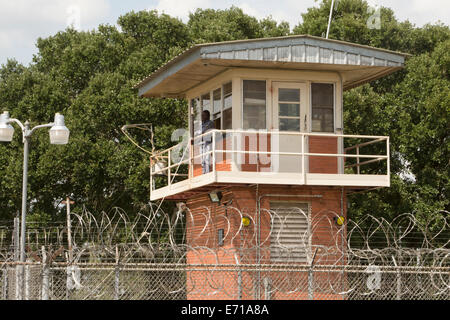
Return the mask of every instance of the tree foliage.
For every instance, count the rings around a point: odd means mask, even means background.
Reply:
[[[199,9],[190,14],[188,23],[155,11],[130,12],[118,18],[118,26],[100,25],[95,31],[81,32],[69,29],[37,41],[38,53],[28,67],[11,60],[0,67],[0,99],[2,108],[10,111],[11,115],[34,125],[51,122],[55,112],[62,112],[71,131],[70,143],[65,146],[50,146],[46,130],[37,131],[32,138],[29,177],[29,199],[32,218],[54,220],[61,209],[57,203],[68,195],[72,195],[78,206],[86,205],[91,212],[98,212],[118,205],[129,213],[148,202],[149,186],[148,157],[136,149],[119,131],[123,124],[150,122],[154,124],[156,148],[169,147],[172,130],[186,126],[186,102],[181,100],[141,99],[133,87],[137,82],[193,44],[208,42],[301,34],[322,36],[326,30],[331,0],[323,0],[318,7],[310,8],[302,16],[304,20],[291,31],[287,22],[278,23],[270,17],[259,20],[234,7],[226,10]],[[399,23],[391,9],[381,8],[381,29],[368,29],[367,20],[371,13],[365,0],[340,0],[334,12],[330,38],[406,52],[414,55],[407,62],[405,70],[345,93],[345,132],[351,134],[390,135],[392,151],[392,187],[352,197],[350,212],[355,218],[370,213],[391,217],[402,212],[430,215],[444,209],[449,210],[449,72],[450,32],[448,26],[439,24],[417,27],[407,21]],[[13,143],[0,144],[0,220],[9,219],[20,210],[22,171],[22,141],[17,127]],[[144,146],[150,147],[148,135],[136,132],[134,137]]]

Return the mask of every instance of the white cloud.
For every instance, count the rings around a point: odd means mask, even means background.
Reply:
[[[187,22],[190,12],[194,12],[198,8],[202,8],[204,9],[212,7],[212,4],[210,0],[159,0],[156,6],[149,7],[149,11],[150,10],[156,9],[159,13],[163,13],[171,15],[171,16],[180,18],[183,22]]]
[[[257,9],[246,2],[242,3],[237,6],[242,9],[243,12],[258,19],[262,19],[266,17],[267,15],[261,12]]]
[[[418,26],[421,26],[427,23],[435,23],[439,20],[448,25],[450,24],[450,1],[446,0],[398,0],[394,1],[390,0],[368,0],[369,4],[374,5],[379,5],[391,8],[399,21],[408,20]]]
[[[44,37],[55,33],[59,30],[64,30],[67,26],[69,21],[74,21],[70,18],[77,10],[67,11],[71,6],[79,9],[79,24],[81,28],[85,30],[97,27],[98,23],[109,14],[110,9],[108,0],[74,0],[70,1],[58,0],[18,0],[6,1],[2,0],[0,3],[0,63],[6,62],[6,59],[14,57],[20,61],[30,61],[31,56],[35,51],[35,43],[38,37]]]
[[[6,62],[6,58],[13,57],[24,63],[31,61],[32,54],[36,52],[35,44],[37,37],[46,37],[66,28],[68,22],[77,22],[69,15],[75,11],[68,12],[69,6],[77,6],[80,10],[80,16],[79,23],[82,30],[95,29],[99,24],[109,22],[114,24],[119,16],[134,9],[140,10],[145,8],[157,10],[182,19],[186,23],[190,12],[194,12],[198,8],[226,9],[233,5],[242,8],[244,12],[259,19],[265,18],[270,15],[278,22],[285,21],[289,22],[292,28],[302,21],[301,14],[307,12],[307,8],[320,5],[320,1],[310,0],[172,0],[134,0],[129,2],[121,0],[0,0],[0,64]],[[377,4],[392,8],[397,18],[402,21],[408,19],[419,26],[429,22],[434,23],[439,20],[448,25],[450,24],[450,0],[367,0],[372,4]]]

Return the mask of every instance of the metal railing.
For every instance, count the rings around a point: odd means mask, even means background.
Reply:
[[[312,133],[306,133],[271,131],[227,130],[212,130],[195,137],[189,141],[184,141],[168,149],[155,153],[151,158],[150,172],[151,184],[153,186],[155,178],[163,176],[167,179],[163,186],[170,186],[175,183],[205,174],[198,169],[205,167],[205,158],[209,158],[210,168],[207,172],[225,171],[217,168],[217,164],[226,163],[230,165],[229,171],[239,172],[242,164],[249,164],[256,165],[255,173],[260,171],[260,159],[269,159],[271,166],[265,168],[265,172],[281,173],[283,169],[273,167],[272,164],[281,159],[296,159],[299,165],[296,172],[305,175],[312,173],[308,166],[318,158],[328,158],[337,159],[336,174],[360,174],[390,175],[390,159],[389,136],[346,135],[342,134]],[[318,139],[328,139],[336,138],[335,148],[337,152],[325,150]],[[369,151],[366,153],[360,153],[362,148]],[[320,149],[322,152],[315,152],[310,149]],[[313,173],[328,173],[317,170]],[[285,145],[280,145],[283,138]],[[384,162],[383,166],[375,165]]]

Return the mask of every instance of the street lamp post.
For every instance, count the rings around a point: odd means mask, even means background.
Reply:
[[[54,122],[42,125],[35,126],[34,128],[30,129],[30,125],[27,120],[23,125],[19,120],[9,117],[9,112],[5,111],[0,116],[0,142],[11,142],[14,134],[14,129],[10,123],[15,123],[21,127],[24,146],[23,173],[22,198],[21,226],[20,245],[20,263],[25,263],[26,216],[27,204],[27,191],[28,169],[29,143],[31,136],[37,129],[51,127],[49,131],[51,144],[63,145],[68,143],[70,132],[64,123],[64,116],[56,112]],[[22,294],[23,292],[23,265],[21,269],[22,287]]]

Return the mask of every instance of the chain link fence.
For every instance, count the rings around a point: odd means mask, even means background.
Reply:
[[[113,265],[103,264],[92,265],[86,264],[73,266],[32,264],[19,265],[12,263],[2,265],[0,286],[2,300],[16,300],[21,295],[17,280],[20,276],[20,269],[24,267],[24,278],[23,299],[30,300],[182,300],[190,299],[273,300],[397,300],[450,300],[450,268],[411,267],[349,266],[336,267],[324,266],[311,267],[288,265],[241,265],[208,265],[142,264]]]
[[[197,222],[187,213],[179,211],[171,215],[164,213],[157,207],[137,216],[136,221],[130,221],[121,209],[96,217],[87,211],[72,216],[73,223],[71,230],[62,224],[50,226],[27,225],[26,263],[18,263],[18,224],[0,226],[0,300],[184,300],[189,299],[274,300],[406,300],[450,300],[450,236],[447,215],[429,222],[419,221],[412,215],[400,215],[396,221],[389,221],[369,216],[357,223],[350,220],[342,227],[337,227],[332,214],[326,213],[320,216],[320,221],[309,221],[308,230],[297,234],[287,233],[296,239],[294,247],[283,242],[283,230],[290,227],[290,217],[278,216],[276,212],[267,212],[262,218],[278,219],[276,233],[271,229],[258,229],[255,219],[247,230],[241,225],[242,218],[251,214],[234,210],[238,223],[233,222],[230,212],[227,224],[222,224],[221,243],[217,242],[214,222],[206,212],[195,237],[187,231],[186,224],[197,226]],[[305,214],[298,207],[287,210],[289,214]],[[72,237],[71,247],[66,241],[68,232]]]

